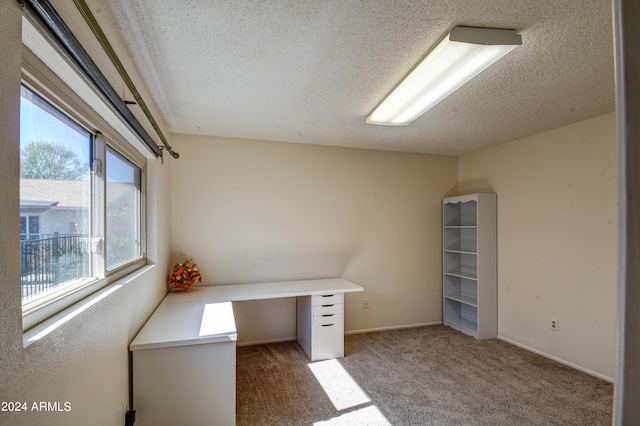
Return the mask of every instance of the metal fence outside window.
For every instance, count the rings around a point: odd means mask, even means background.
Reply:
[[[72,234],[67,236],[56,233],[48,235],[39,235],[37,239],[30,239],[21,241],[21,278],[22,300],[32,300],[57,288],[70,281],[86,277],[89,271],[89,262],[90,240],[87,235]]]

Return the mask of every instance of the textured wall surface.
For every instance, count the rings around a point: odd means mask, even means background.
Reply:
[[[610,378],[614,377],[615,351],[617,201],[617,171],[615,113],[599,117],[465,156],[459,158],[459,192],[491,191],[498,193],[498,283],[499,335],[534,349]],[[550,317],[557,317],[560,325],[558,333],[550,330]]]
[[[7,374],[13,374],[19,361],[14,357],[4,356],[5,350],[15,348],[22,345],[20,296],[20,269],[14,265],[20,265],[19,245],[19,111],[21,64],[21,15],[19,7],[13,2],[0,2],[0,50],[3,58],[0,62],[0,132],[0,203],[0,233],[2,244],[0,244],[0,314],[0,326],[2,354],[0,368],[3,377]],[[4,393],[5,387],[3,382],[0,386],[3,402],[7,400]]]

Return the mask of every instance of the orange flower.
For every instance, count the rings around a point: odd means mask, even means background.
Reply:
[[[184,262],[178,263],[173,267],[170,277],[170,284],[175,288],[181,288],[188,289],[194,284],[202,281],[202,277],[195,263],[191,263],[189,258],[187,257]]]

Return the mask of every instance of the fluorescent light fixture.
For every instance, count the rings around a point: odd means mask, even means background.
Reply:
[[[517,46],[522,44],[521,36],[513,30],[465,27],[455,27],[427,56],[387,97],[371,114],[365,121],[370,124],[391,125],[407,125],[480,73]]]

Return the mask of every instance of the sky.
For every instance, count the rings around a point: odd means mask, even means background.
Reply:
[[[22,147],[30,142],[40,140],[63,144],[74,151],[83,163],[90,164],[91,142],[91,133],[74,122],[64,115],[47,104],[34,103],[23,85],[22,91],[20,114],[20,143]],[[108,155],[107,180],[111,182],[127,182],[132,183],[134,179],[133,167],[129,164],[112,155]]]
[[[76,125],[72,127],[62,121],[24,97],[21,97],[20,118],[20,142],[22,147],[29,142],[43,140],[62,144],[73,150],[81,161],[89,163],[90,155],[90,133]]]

